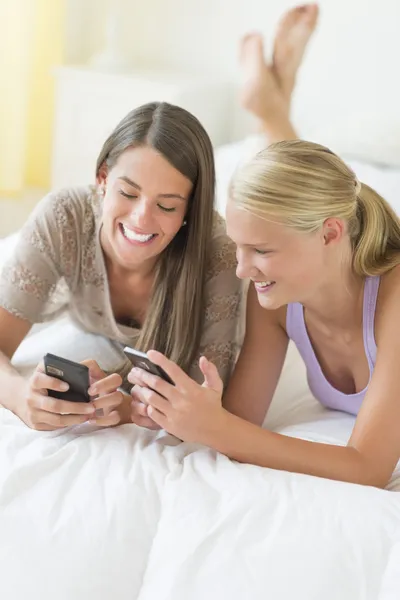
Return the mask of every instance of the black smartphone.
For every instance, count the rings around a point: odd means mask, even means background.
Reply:
[[[90,384],[89,371],[88,366],[48,353],[44,357],[44,363],[45,373],[49,376],[54,377],[68,383],[69,389],[65,392],[56,391],[52,390],[48,390],[50,396],[61,399],[74,402],[90,402],[90,397],[88,391]]]
[[[133,366],[140,368],[149,372],[161,378],[172,385],[176,385],[175,384],[166,372],[159,366],[155,364],[148,358],[147,354],[129,347],[125,347],[124,352],[131,362]]]

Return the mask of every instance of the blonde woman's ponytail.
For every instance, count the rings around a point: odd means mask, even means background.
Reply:
[[[354,270],[358,275],[365,276],[379,275],[384,273],[400,263],[400,222],[399,218],[389,204],[374,190],[366,184],[361,184],[357,199],[357,205],[355,229],[358,229],[358,234],[352,236],[354,248],[353,263]],[[350,236],[352,226],[350,222]]]

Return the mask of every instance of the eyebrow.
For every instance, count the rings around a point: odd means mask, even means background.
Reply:
[[[262,246],[271,248],[270,244],[264,241],[264,242],[255,243],[247,244],[243,244],[244,246],[249,247],[258,247]]]
[[[166,193],[164,194],[158,194],[158,197],[167,198],[177,198],[182,200],[186,202],[187,198],[179,194],[175,193]],[[126,176],[120,176],[122,177],[117,178],[126,182],[126,183],[140,191],[141,191],[142,188],[136,183],[128,177]]]

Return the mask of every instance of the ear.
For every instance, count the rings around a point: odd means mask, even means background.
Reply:
[[[337,243],[342,240],[345,232],[345,228],[343,220],[336,218],[332,217],[325,220],[322,227],[322,234],[325,245]]]
[[[105,184],[107,180],[108,173],[108,169],[106,163],[104,162],[101,166],[98,173],[96,177],[96,182],[99,184]]]

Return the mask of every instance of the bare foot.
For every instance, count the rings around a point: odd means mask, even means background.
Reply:
[[[256,33],[252,33],[247,35],[242,39],[240,47],[240,60],[244,77],[244,81],[242,86],[241,99],[242,106],[264,122],[274,117],[275,114],[282,111],[288,114],[288,104],[279,84],[277,76],[272,65],[268,65],[265,60],[262,34]]]
[[[307,4],[289,10],[283,17],[278,26],[275,41],[273,55],[273,66],[280,86],[286,100],[289,104],[295,84],[297,72],[302,60],[309,40],[317,24],[319,9],[317,4]]]

